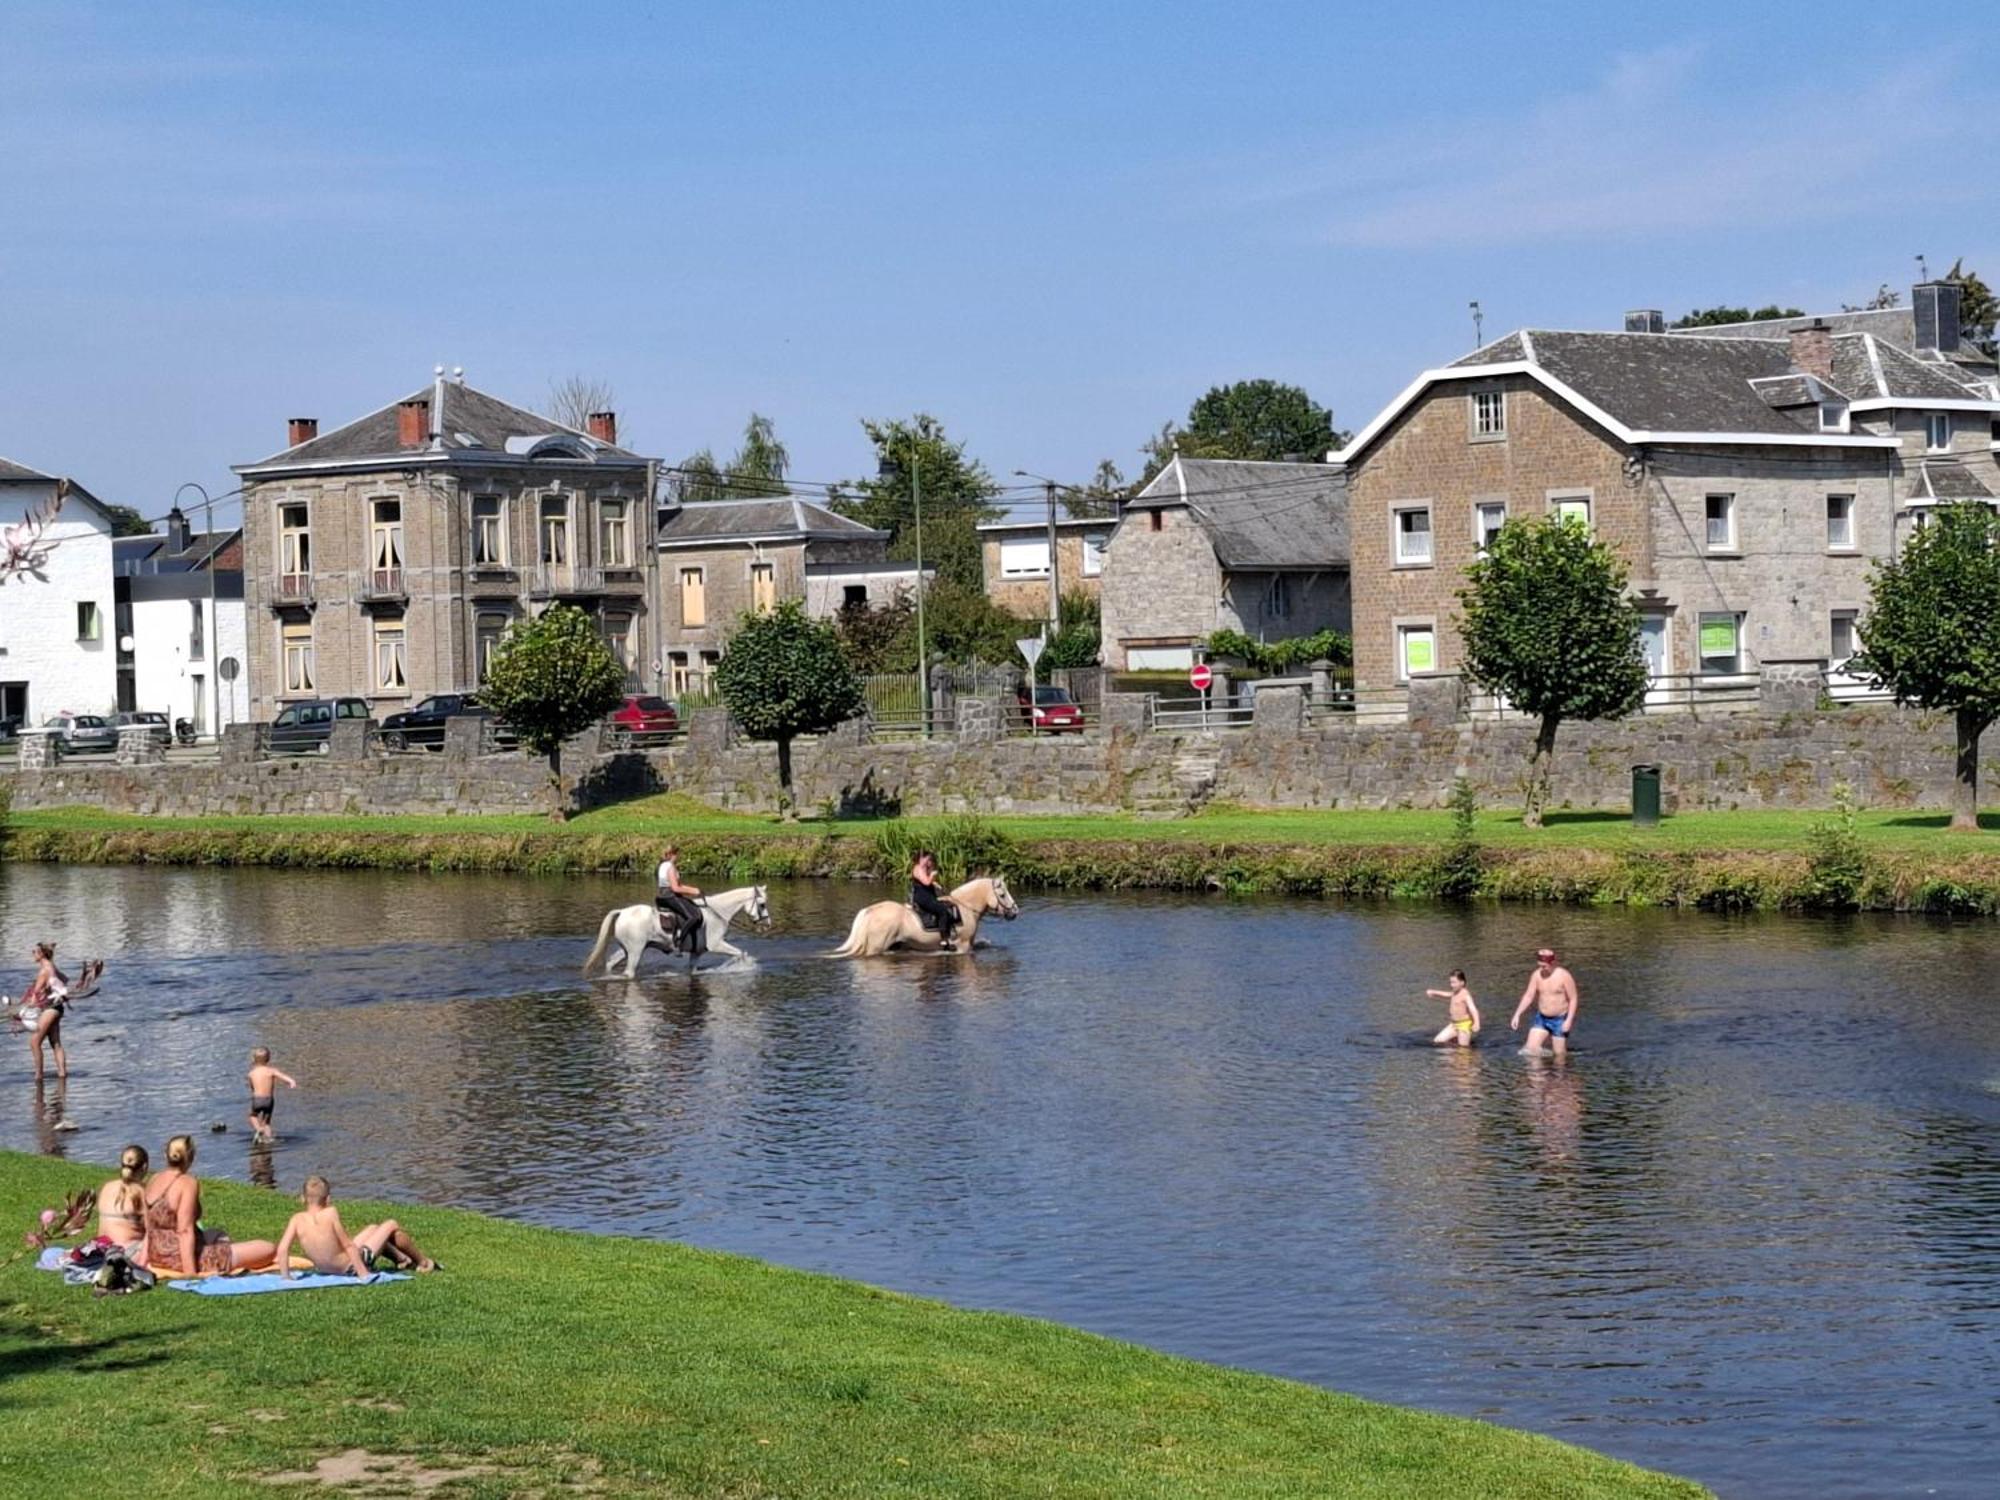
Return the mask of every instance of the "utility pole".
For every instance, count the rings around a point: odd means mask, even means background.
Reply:
[[[931,700],[924,609],[924,577],[921,516],[920,449],[913,441],[911,459],[911,475],[915,528],[917,578],[916,583],[916,618],[919,650],[918,667],[923,736],[927,739],[931,736],[932,704]]]
[[[1056,518],[1056,485],[1045,480],[1047,516],[1047,537],[1049,585],[1047,615],[1051,637],[1060,628],[1060,586]]]

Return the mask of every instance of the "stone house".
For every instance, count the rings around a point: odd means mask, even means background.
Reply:
[[[1810,318],[1780,335],[1729,329],[1668,333],[1654,311],[1631,315],[1626,332],[1517,331],[1452,364],[1424,372],[1354,438],[1340,456],[1348,468],[1353,514],[1356,687],[1383,688],[1461,667],[1455,593],[1486,539],[1511,516],[1572,514],[1616,547],[1629,566],[1658,701],[1785,663],[1793,672],[1836,666],[1854,651],[1870,560],[1885,558],[1931,506],[2000,492],[1990,424],[2000,408],[1991,377],[1959,354],[1953,286],[1919,288],[1945,316],[1917,320],[1919,347],[1905,348],[1876,331],[1840,331]]]
[[[241,529],[195,532],[177,506],[169,511],[163,531],[114,539],[117,704],[121,711],[161,711],[171,720],[187,719],[199,735],[212,735],[228,724],[244,722],[249,716],[249,681],[243,667],[247,646]]]
[[[1104,549],[1100,589],[1104,664],[1115,671],[1180,670],[1192,664],[1198,645],[1216,630],[1235,630],[1258,640],[1276,640],[1351,628],[1347,484],[1337,465],[1182,458],[1178,455],[1122,509]]]
[[[292,418],[287,449],[236,469],[243,486],[247,650],[252,716],[267,719],[288,699],[341,695],[367,698],[378,717],[432,693],[476,690],[494,646],[511,623],[559,601],[588,610],[625,664],[635,689],[657,681],[650,534],[656,465],[617,443],[615,413],[594,413],[580,432],[438,373],[431,384],[323,436],[314,418]]]
[[[984,592],[998,607],[1027,619],[1048,618],[1051,608],[1049,527],[1046,519],[1019,519],[981,523],[977,528],[981,543]],[[1094,600],[1099,598],[1105,546],[1115,523],[1112,518],[1067,518],[1055,521],[1055,581],[1062,597],[1078,594]]]
[[[880,607],[917,587],[917,565],[887,558],[888,535],[798,496],[783,496],[693,502],[665,512],[659,529],[660,605],[668,693],[705,692],[709,674],[742,616],[792,600],[801,601],[810,617],[828,620],[848,606]]]
[[[47,551],[38,568],[0,583],[0,718],[23,726],[38,725],[59,712],[106,714],[115,710],[113,518],[90,492],[71,481],[64,503],[36,546]],[[0,531],[20,525],[54,500],[58,477],[0,458]]]

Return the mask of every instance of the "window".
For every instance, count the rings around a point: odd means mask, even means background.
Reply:
[[[679,576],[682,625],[686,627],[705,627],[705,581],[703,568],[681,568]]]
[[[688,655],[684,652],[674,652],[669,654],[669,679],[671,691],[677,695],[686,694],[690,685],[690,672]]]
[[[1818,409],[1820,431],[1826,432],[1846,432],[1849,426],[1848,408],[1845,404],[1834,402],[1822,402]]]
[[[77,629],[77,640],[83,642],[93,642],[101,640],[102,635],[100,610],[95,601],[79,601],[76,607]]]
[[[378,692],[392,694],[407,692],[408,685],[406,650],[407,637],[403,618],[399,617],[379,618],[374,625],[375,665],[375,687]]]
[[[1483,552],[1489,547],[1506,520],[1506,503],[1502,501],[1478,502],[1474,509],[1474,530],[1476,545],[1479,551]]]
[[[1394,511],[1395,538],[1394,563],[1398,566],[1430,565],[1432,558],[1431,515],[1428,505],[1398,509]]]
[[[1266,612],[1273,618],[1288,618],[1292,612],[1292,597],[1291,582],[1288,576],[1283,574],[1274,574],[1269,589]]]
[[[843,587],[843,609],[865,609],[870,605],[867,585],[848,584]]]
[[[1436,670],[1436,645],[1434,628],[1428,625],[1398,626],[1398,675],[1401,680]]]
[[[1100,575],[1103,569],[1107,536],[1103,534],[1086,534],[1081,541],[1081,574],[1085,577],[1095,577]]]
[[[1854,496],[1849,494],[1831,494],[1826,497],[1826,544],[1829,550],[1853,550],[1856,546],[1854,528]]]
[[[1550,511],[1561,520],[1579,522],[1588,530],[1592,525],[1591,498],[1588,494],[1551,495]]]
[[[496,495],[478,495],[472,499],[472,560],[475,566],[501,566],[505,565],[503,499]]]
[[[189,661],[194,662],[204,661],[205,651],[205,616],[203,603],[199,600],[189,600],[190,618]]]
[[[1740,638],[1742,617],[1737,614],[1701,614],[1699,621],[1699,669],[1706,674],[1734,674],[1741,670]]]
[[[371,564],[373,585],[379,590],[392,590],[400,586],[403,561],[403,539],[401,505],[400,499],[378,499],[373,502],[371,510]]]
[[[775,607],[776,600],[775,587],[775,564],[767,562],[751,564],[750,571],[752,610],[756,613],[770,613]]]
[[[540,505],[540,561],[546,567],[566,566],[569,560],[568,507],[566,499],[561,494],[542,497]]]
[[[279,522],[281,591],[289,593],[300,592],[311,571],[311,541],[308,520],[308,507],[303,504],[287,504],[279,508]],[[294,587],[283,587],[288,582]]]
[[[475,652],[476,680],[483,685],[487,679],[492,659],[509,625],[509,616],[497,613],[481,613],[476,620]]]
[[[1858,644],[1857,629],[1858,611],[1849,609],[1832,611],[1830,618],[1830,663],[1834,669],[1842,668],[1856,652]]]
[[[1926,448],[1930,451],[1937,452],[1950,451],[1952,444],[1952,422],[1950,413],[1930,413],[1925,416]]]
[[[629,673],[632,666],[631,636],[634,617],[627,613],[608,613],[603,617],[602,632],[606,644],[621,667]]]
[[[1472,435],[1474,440],[1500,438],[1506,436],[1506,417],[1505,394],[1500,391],[1474,392],[1471,399]]]
[[[1736,533],[1733,494],[1711,494],[1705,498],[1705,546],[1710,552],[1732,552],[1736,550]]]
[[[607,568],[626,568],[631,566],[631,553],[627,523],[627,503],[622,499],[607,499],[599,502],[599,564]]]
[[[314,650],[311,623],[285,623],[280,630],[284,691],[289,694],[306,694],[314,691]]]
[[[1163,518],[1161,510],[1153,509],[1148,512],[1149,518],[1149,529],[1154,532],[1160,532],[1163,528]]]
[[[1027,541],[1004,541],[999,545],[1002,578],[1045,577],[1049,570],[1049,551],[1046,538]]]

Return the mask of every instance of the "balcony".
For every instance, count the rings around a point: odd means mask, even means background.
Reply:
[[[312,574],[304,572],[278,574],[274,581],[271,596],[271,603],[274,608],[295,607],[312,607],[316,601]]]
[[[361,581],[361,596],[364,601],[405,601],[409,597],[404,569],[400,567],[375,568],[363,574]]]
[[[605,593],[605,574],[601,568],[578,565],[543,564],[537,567],[530,581],[530,597],[541,599],[595,595]]]

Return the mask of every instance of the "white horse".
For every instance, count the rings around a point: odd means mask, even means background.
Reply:
[[[873,957],[899,948],[911,951],[936,952],[942,947],[939,932],[926,930],[914,908],[906,904],[883,900],[862,909],[855,917],[846,942],[827,956],[846,957]],[[1020,914],[1003,876],[972,879],[951,892],[948,898],[963,918],[957,937],[960,952],[971,952],[982,918],[995,914],[1010,922]]]
[[[584,973],[590,975],[614,943],[621,951],[625,978],[635,977],[641,958],[648,947],[671,953],[661,926],[657,909],[651,904],[637,904],[609,911],[601,924],[597,940],[585,962]],[[725,939],[732,920],[746,912],[758,923],[768,923],[770,916],[766,886],[759,885],[731,890],[702,898],[697,904],[702,913],[706,950],[728,959],[746,956]],[[695,966],[695,955],[689,952],[689,970]],[[616,970],[607,967],[607,975]]]

